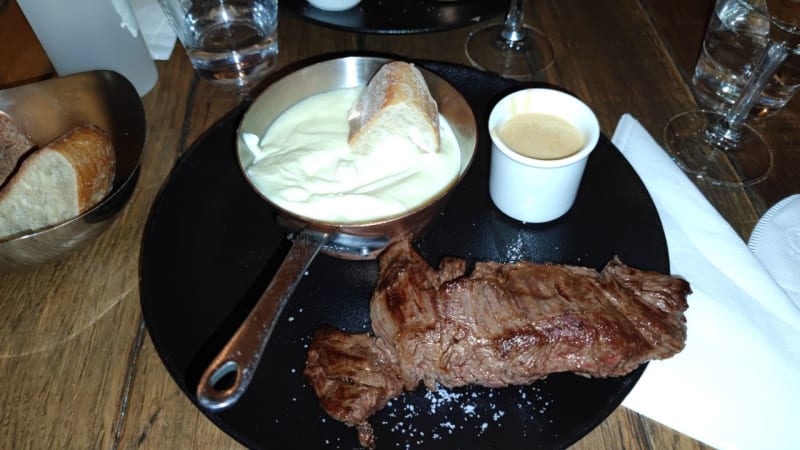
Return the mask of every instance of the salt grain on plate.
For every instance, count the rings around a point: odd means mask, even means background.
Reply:
[[[399,434],[394,447],[407,449],[424,448],[426,440],[440,441],[447,435],[452,435],[472,429],[474,434],[478,437],[482,436],[493,423],[495,427],[502,427],[504,417],[508,414],[497,403],[489,399],[500,398],[500,393],[494,390],[464,391],[452,391],[438,385],[436,390],[425,390],[421,397],[412,394],[389,401],[384,411],[385,417],[378,424],[388,428],[389,432]],[[536,386],[520,386],[517,390],[519,400],[516,405],[516,414],[528,415],[545,413],[552,400],[546,398]],[[431,429],[419,430],[416,425],[416,417],[438,415],[443,420]],[[522,429],[522,435],[527,437],[527,430]],[[491,414],[491,421],[484,420]],[[472,401],[465,402],[466,398]]]

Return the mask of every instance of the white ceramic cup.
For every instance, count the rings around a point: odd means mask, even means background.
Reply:
[[[488,127],[492,142],[489,188],[491,198],[497,208],[505,214],[522,222],[541,223],[554,220],[564,215],[573,206],[584,171],[588,157],[597,144],[599,137],[599,123],[593,111],[584,103],[572,95],[557,90],[542,88],[531,88],[514,92],[501,99],[493,108],[489,117]],[[499,128],[514,116],[522,113],[540,113],[553,115],[562,118],[575,127],[582,137],[583,145],[577,152],[563,158],[549,160],[537,159],[521,155],[507,146],[499,136]]]

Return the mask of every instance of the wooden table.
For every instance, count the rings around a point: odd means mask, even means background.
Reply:
[[[148,119],[148,138],[139,186],[125,211],[105,234],[87,248],[62,261],[24,273],[0,275],[0,375],[0,448],[214,448],[240,448],[237,443],[206,419],[180,391],[163,366],[145,329],[139,305],[138,262],[141,236],[150,206],[179,155],[217,120],[239,103],[239,99],[196,77],[180,45],[168,61],[158,61],[159,82],[143,99]],[[631,112],[659,141],[662,127],[671,116],[695,106],[687,81],[694,64],[710,8],[711,1],[599,0],[583,3],[558,0],[528,0],[529,22],[548,33],[555,45],[556,61],[545,78],[578,94],[597,112],[603,133],[611,135],[621,114]],[[402,36],[356,34],[315,26],[283,13],[280,19],[280,66],[322,53],[338,51],[381,51],[408,57],[468,64],[462,46],[472,26],[445,32]],[[798,134],[799,114],[794,104],[759,127],[776,150],[776,167],[769,179],[749,189],[720,189],[700,184],[700,188],[745,239],[759,216],[781,198],[800,191]],[[611,416],[573,448],[687,449],[706,446],[624,408],[618,408]],[[51,69],[13,2],[0,13],[0,88],[49,76]]]

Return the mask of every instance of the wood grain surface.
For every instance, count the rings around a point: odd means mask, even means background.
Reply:
[[[61,261],[26,272],[0,274],[0,380],[0,448],[141,449],[233,449],[242,447],[203,416],[179,389],[162,364],[144,326],[139,304],[138,265],[141,237],[150,207],[179,156],[208,128],[243,100],[237,94],[197,78],[180,44],[168,61],[158,61],[159,82],[143,99],[148,123],[145,154],[138,186],[128,206],[110,229],[85,249]],[[712,1],[600,0],[585,2],[554,0],[527,0],[527,22],[546,32],[555,44],[556,62],[542,78],[577,93],[597,112],[603,133],[611,135],[622,113],[632,113],[660,141],[663,126],[672,115],[696,107],[688,84]],[[478,24],[445,32],[416,35],[365,35],[324,28],[282,13],[280,20],[280,67],[327,52],[386,52],[404,57],[468,64],[464,51],[465,38]],[[748,236],[759,216],[781,198],[800,191],[798,140],[800,116],[794,102],[785,111],[758,126],[776,150],[776,169],[767,181],[748,189],[722,189],[704,185],[698,186],[744,239]],[[607,420],[573,446],[577,449],[706,449],[705,445],[627,409],[619,407]],[[13,0],[0,13],[0,89],[52,76],[52,69]]]

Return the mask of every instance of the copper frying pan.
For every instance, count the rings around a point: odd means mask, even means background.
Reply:
[[[253,376],[276,322],[303,274],[319,251],[344,259],[372,259],[391,242],[409,236],[419,236],[443,208],[450,194],[470,167],[476,151],[477,131],[474,115],[468,103],[458,91],[436,74],[420,68],[442,114],[453,128],[461,151],[461,166],[458,175],[445,191],[424,204],[401,214],[366,223],[346,224],[319,221],[300,216],[278,206],[265,196],[261,196],[276,212],[279,222],[290,234],[293,244],[271,282],[241,326],[209,365],[200,379],[196,393],[199,404],[209,410],[220,410],[234,405],[246,390]],[[384,58],[353,56],[328,60],[306,66],[273,83],[260,94],[246,112],[237,133],[237,149],[243,176],[248,177],[243,169],[252,163],[252,157],[241,137],[245,132],[262,136],[271,123],[284,111],[297,102],[314,94],[334,89],[364,86],[382,65],[390,61]]]

